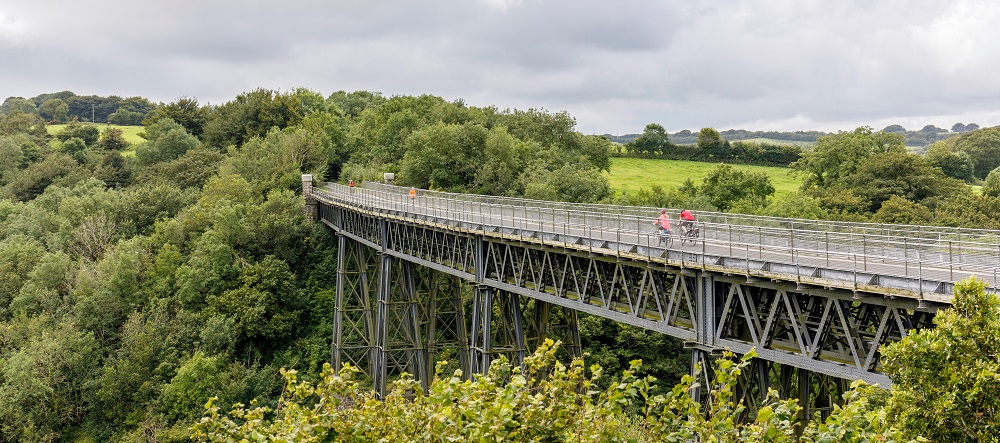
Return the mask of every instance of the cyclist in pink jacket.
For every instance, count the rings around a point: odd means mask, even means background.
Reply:
[[[671,220],[669,215],[665,209],[661,209],[660,215],[654,223],[657,227],[661,242],[668,236],[671,234]]]

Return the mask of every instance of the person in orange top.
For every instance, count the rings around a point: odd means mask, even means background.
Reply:
[[[409,196],[411,200],[411,202],[415,201],[416,195],[416,191],[415,187],[411,187],[411,188],[409,191]]]

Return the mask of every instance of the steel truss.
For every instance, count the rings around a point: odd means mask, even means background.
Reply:
[[[887,387],[891,382],[879,369],[879,349],[917,329],[931,326],[934,310],[913,300],[727,274],[705,269],[673,266],[655,257],[644,260],[597,252],[585,246],[518,237],[508,233],[459,228],[352,207],[319,203],[320,219],[340,235],[337,311],[334,340],[334,362],[365,363],[357,354],[372,348],[368,362],[379,367],[379,375],[408,371],[425,380],[432,374],[429,364],[445,349],[441,341],[432,345],[428,329],[438,330],[442,324],[465,325],[468,329],[453,327],[449,344],[469,357],[461,365],[464,373],[484,371],[498,354],[517,362],[547,336],[564,340],[568,355],[579,355],[578,311],[668,334],[684,341],[693,351],[692,364],[703,363],[726,348],[741,355],[755,349],[759,358],[738,388],[747,405],[759,404],[770,387],[785,397],[799,397],[805,407],[803,414],[822,413],[839,399],[847,380],[860,379]],[[471,286],[471,323],[465,324],[460,298],[460,280]],[[445,320],[428,313],[428,306],[453,305]],[[372,248],[382,256],[381,267],[373,257]],[[372,280],[391,287],[371,289]],[[441,291],[441,282],[450,280],[449,289]]]

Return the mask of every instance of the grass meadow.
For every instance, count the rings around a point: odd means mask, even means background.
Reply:
[[[123,126],[106,124],[80,123],[82,125],[93,125],[98,127],[102,134],[107,128],[116,128],[122,130],[124,139],[133,145],[133,146],[146,140],[137,135],[145,129],[143,126]],[[67,124],[54,124],[47,126],[47,130],[50,135],[55,135],[62,131],[66,128]]]
[[[656,159],[612,158],[611,172],[607,174],[611,188],[617,193],[625,191],[636,191],[643,188],[648,189],[655,185],[661,185],[665,190],[681,186],[690,177],[696,185],[700,185],[703,178],[716,167],[717,163]],[[775,189],[775,196],[797,192],[801,184],[801,177],[791,174],[791,169],[787,168],[732,164],[733,168],[745,171],[766,173]]]

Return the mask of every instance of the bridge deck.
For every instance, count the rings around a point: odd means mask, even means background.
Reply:
[[[419,190],[414,200],[407,193],[409,188],[366,183],[364,188],[350,188],[336,184],[325,184],[311,191],[314,197],[329,204],[343,204],[423,223],[523,241],[615,255],[621,258],[684,268],[693,268],[756,279],[794,282],[804,286],[845,289],[859,296],[883,296],[913,298],[931,305],[950,303],[954,282],[972,275],[984,280],[992,291],[1000,287],[1000,231],[915,226],[816,221],[699,212],[700,240],[682,244],[676,236],[671,247],[660,244],[653,222],[659,210],[652,208],[561,203]]]

